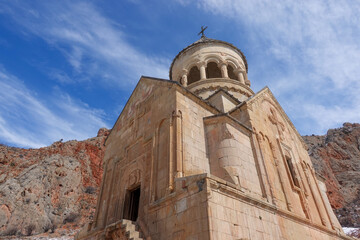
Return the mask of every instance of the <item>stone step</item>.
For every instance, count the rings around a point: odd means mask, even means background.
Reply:
[[[122,221],[121,219],[121,227],[125,233],[125,234],[129,240],[143,240],[141,232],[140,233],[139,228],[135,222],[133,222],[130,220],[123,219]]]
[[[126,224],[122,224],[121,227],[123,229],[127,232],[128,231],[136,231],[138,230],[136,225],[135,224],[131,224],[127,223]]]
[[[126,231],[126,236],[127,234],[128,238],[131,238],[140,237],[140,232],[138,231]]]

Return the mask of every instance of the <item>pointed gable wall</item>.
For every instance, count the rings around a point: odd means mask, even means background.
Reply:
[[[315,224],[321,225],[330,229],[341,228],[334,219],[332,210],[328,206],[319,186],[309,157],[307,151],[306,146],[301,137],[269,89],[266,87],[231,112],[231,115],[253,129],[253,131],[256,136],[256,147],[262,159],[263,167],[262,173],[265,182],[267,182],[266,191],[268,200],[272,202],[280,208],[291,212],[296,215],[307,219]]]
[[[169,167],[170,158],[171,130],[170,122],[173,117],[172,114],[176,107],[176,84],[169,81],[164,81],[150,78],[142,77],[120,115],[106,141],[107,149],[104,158],[105,165],[101,191],[99,198],[94,224],[94,229],[100,229],[123,218],[124,210],[122,207],[125,200],[126,191],[133,189],[134,187],[141,186],[142,202],[150,202],[150,198],[154,200],[161,197],[167,193],[170,186],[170,171],[166,171]],[[144,215],[141,211],[138,215]],[[154,171],[155,175],[151,172]]]

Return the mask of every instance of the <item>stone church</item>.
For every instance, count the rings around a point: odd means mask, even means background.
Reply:
[[[251,83],[247,76],[248,68],[245,56],[238,48],[227,42],[203,37],[182,50],[174,59],[170,67],[169,80],[142,76],[107,139],[103,178],[94,219],[77,234],[76,239],[209,239],[230,240],[234,239],[251,240],[272,239],[276,240],[337,239],[347,239],[329,203],[323,179],[316,175],[307,152],[307,146],[267,86],[255,94],[250,87]]]

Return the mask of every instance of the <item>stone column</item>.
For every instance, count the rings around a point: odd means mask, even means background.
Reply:
[[[305,173],[308,183],[312,197],[314,201],[319,214],[319,216],[323,225],[329,227],[329,223],[325,220],[326,213],[325,213],[319,198],[320,197],[317,193],[321,194],[320,193],[319,191],[318,193],[316,187],[313,186],[317,183],[315,178],[311,179],[313,176],[311,173],[311,168],[309,167],[304,163],[302,163],[305,167],[304,166]]]
[[[174,131],[175,128],[174,123],[174,117],[175,113],[174,111],[171,119],[170,117],[170,125],[169,138],[170,142],[169,147],[169,163],[168,168],[169,166],[168,173],[168,181],[169,183],[166,192],[167,195],[174,191],[174,162],[176,157],[176,153],[174,150],[176,142]]]
[[[265,179],[263,179],[263,183],[267,182],[264,184],[265,194],[265,198],[266,196],[268,202],[272,201],[271,202],[275,205],[278,205],[274,196],[274,191],[269,178],[268,170],[266,165],[266,161],[264,157],[263,148],[263,136],[254,130],[255,136],[254,138],[253,136],[253,141],[255,146],[254,148],[255,152],[257,149],[259,152],[257,155],[261,161],[260,167],[263,169]],[[262,177],[264,176],[259,176]]]
[[[184,74],[181,79],[181,83],[185,88],[187,85],[187,76],[188,75]]]
[[[226,63],[220,63],[220,67],[223,79],[224,78],[229,78],[228,75],[227,67]]]
[[[205,80],[206,78],[206,67],[205,62],[200,62],[198,63],[198,67],[200,70],[200,80]]]
[[[110,176],[108,176],[110,180],[110,185],[108,189],[106,198],[104,199],[106,204],[107,205],[103,207],[107,210],[105,210],[101,224],[102,227],[106,226],[109,220],[108,218],[109,212],[109,208],[113,203],[111,202],[113,193],[114,192],[113,189],[114,179],[117,179],[114,177],[115,173],[116,167],[118,160],[119,159],[112,159],[110,160],[109,161],[110,169],[107,170],[108,174],[110,174]],[[104,202],[103,203],[104,205]]]
[[[255,133],[250,133],[251,145],[253,151],[255,163],[256,168],[260,184],[262,193],[262,197],[266,198],[268,201],[269,203],[269,199],[267,195],[265,183],[262,169],[261,168],[260,161],[259,161],[261,153],[259,154],[258,150],[256,144],[255,140],[256,136]]]
[[[312,169],[310,169],[309,172],[310,172],[312,177],[315,184],[314,184],[310,187],[314,187],[315,188],[314,191],[317,191],[319,197],[315,199],[317,200],[321,210],[320,211],[322,222],[325,225],[330,228],[330,227],[333,228],[330,217],[326,209],[326,206],[322,197],[320,187],[319,189],[318,181],[315,175],[315,171]]]
[[[182,72],[182,75],[180,83],[182,85],[185,87],[187,86],[188,79],[187,81],[187,74],[188,72],[185,68]]]
[[[245,82],[244,71],[240,69],[236,70],[236,72],[238,79],[240,82],[240,83],[245,84]]]
[[[246,73],[246,72],[243,73],[245,77],[245,82],[246,86],[250,87],[251,84]]]
[[[183,176],[183,156],[182,130],[182,115],[181,111],[178,111],[177,113],[173,115],[175,118],[175,124],[176,128],[175,132],[176,138],[175,137],[176,159],[176,173],[175,177],[177,177],[178,178]]]
[[[100,224],[101,219],[99,219],[100,212],[100,208],[104,201],[103,199],[104,197],[103,192],[104,194],[104,190],[105,180],[107,176],[108,168],[108,166],[109,160],[105,162],[105,166],[103,168],[103,174],[102,178],[100,191],[99,198],[97,202],[95,215],[94,219],[94,223],[92,224],[93,228],[94,229],[98,227],[101,223]]]
[[[290,186],[285,185],[285,181],[283,176],[283,172],[280,165],[278,157],[278,152],[276,152],[280,149],[276,149],[275,144],[268,139],[267,139],[275,165],[276,170],[283,194],[287,207],[287,208],[289,211],[293,211],[293,208],[291,202],[290,203],[289,198],[291,195],[291,188],[288,187]]]

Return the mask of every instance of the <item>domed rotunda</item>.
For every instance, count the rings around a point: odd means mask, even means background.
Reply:
[[[202,36],[200,39],[182,50],[174,59],[171,65],[169,74],[170,80],[177,81],[194,93],[205,99],[218,90],[222,88],[229,92],[241,101],[242,101],[254,94],[250,87],[250,82],[247,77],[248,66],[244,54],[237,48],[231,44],[223,41],[212,39]]]

